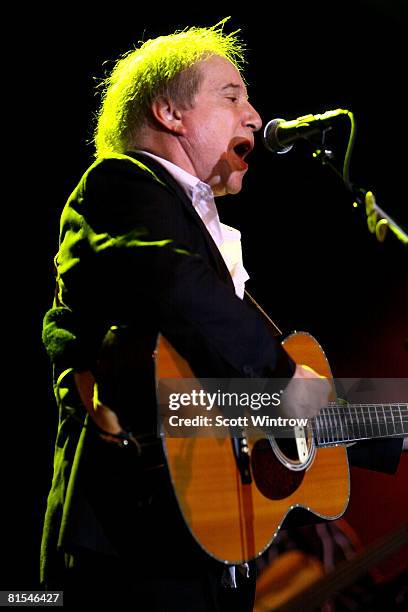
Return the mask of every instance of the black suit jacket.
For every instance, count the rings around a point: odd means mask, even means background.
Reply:
[[[57,259],[62,302],[82,316],[82,331],[92,345],[98,345],[107,325],[112,323],[130,325],[142,332],[161,331],[188,361],[198,376],[226,375],[247,376],[261,376],[271,371],[283,376],[291,376],[294,370],[293,364],[277,341],[272,338],[261,316],[235,295],[231,278],[220,253],[185,193],[169,174],[147,156],[145,160],[156,175],[126,159],[112,159],[98,162],[88,170],[66,205],[61,220],[61,244]]]
[[[180,516],[165,468],[149,471],[151,467],[164,462],[160,446],[154,443],[156,428],[156,399],[153,354],[160,331],[186,359],[198,377],[292,376],[294,365],[257,311],[236,297],[230,275],[216,246],[183,190],[161,165],[146,156],[131,154],[133,158],[123,157],[97,161],[84,175],[65,206],[61,220],[60,250],[57,257],[59,301],[70,309],[53,309],[45,319],[44,340],[55,367],[55,385],[60,415],[55,451],[54,475],[46,512],[42,548],[42,579],[52,583],[54,574],[58,575],[61,556],[58,551],[74,551],[79,547],[111,555],[135,555],[147,559],[146,566],[158,571],[153,555],[160,549],[160,567],[182,567],[183,575],[202,561],[202,553],[194,544]],[[146,445],[142,462],[137,454],[110,446],[100,440],[78,399],[69,373],[61,376],[67,368],[100,370],[101,361],[109,366],[100,379],[102,399],[118,411],[122,423],[152,443]],[[376,455],[363,447],[352,451],[357,464],[391,471],[396,468],[401,442],[397,441],[388,445],[377,443]],[[116,326],[112,343],[106,344],[108,357],[97,362],[106,332],[112,324]]]
[[[103,339],[110,325],[116,326],[113,354],[115,376],[109,388],[102,388],[102,397],[119,412],[121,421],[142,436],[156,431],[156,398],[152,355],[160,331],[189,363],[197,377],[293,376],[294,364],[271,333],[261,315],[248,304],[236,297],[230,275],[219,251],[185,193],[164,168],[146,156],[133,154],[116,158],[99,160],[86,172],[67,202],[61,217],[60,247],[57,258],[59,303],[69,307],[62,325],[58,309],[45,321],[44,339],[55,365],[55,377],[60,416],[55,452],[54,477],[47,505],[42,548],[42,576],[49,579],[58,564],[55,551],[84,547],[108,554],[120,554],[135,546],[143,556],[154,544],[155,511],[163,502],[165,530],[177,533],[178,551],[191,547],[191,539],[182,523],[163,472],[146,482],[140,473],[139,458],[98,440],[78,401],[69,374],[57,383],[58,377],[67,368],[94,368]],[[155,496],[162,501],[141,518],[145,501]],[[151,461],[159,463],[162,458],[158,450]],[[166,539],[161,532],[158,544],[163,549]]]

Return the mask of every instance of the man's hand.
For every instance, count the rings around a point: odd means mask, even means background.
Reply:
[[[324,377],[320,375],[307,365],[297,365],[294,375],[287,386],[282,395],[281,402],[281,406],[282,416],[289,418],[304,418],[316,416],[322,408],[328,405],[331,388],[329,381]]]
[[[74,378],[81,400],[90,416],[97,426],[104,431],[111,434],[120,434],[122,430],[116,413],[108,407],[100,402],[98,396],[98,388],[93,374],[89,371],[77,372],[74,373]],[[108,441],[116,440],[102,434],[102,437]]]

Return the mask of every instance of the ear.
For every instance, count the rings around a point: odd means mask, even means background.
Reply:
[[[157,122],[168,130],[176,134],[183,134],[185,130],[183,122],[183,113],[181,109],[177,107],[173,101],[163,96],[160,96],[152,102],[151,111],[153,116]]]

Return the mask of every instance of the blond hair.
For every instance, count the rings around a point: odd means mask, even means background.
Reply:
[[[165,96],[186,108],[192,107],[200,82],[200,71],[195,67],[197,63],[213,55],[223,57],[231,61],[236,68],[240,70],[244,61],[245,46],[237,36],[239,30],[227,35],[223,33],[223,25],[230,18],[226,18],[210,28],[191,27],[173,34],[146,41],[140,47],[125,54],[118,60],[109,76],[102,81],[102,98],[94,134],[94,140],[97,158],[114,153],[124,153],[135,140],[140,129],[149,118],[152,101],[159,96]]]

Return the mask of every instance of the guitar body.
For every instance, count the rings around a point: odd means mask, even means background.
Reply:
[[[233,452],[231,438],[201,437],[184,438],[164,437],[164,446],[172,482],[182,514],[193,536],[207,553],[222,562],[230,564],[239,564],[259,556],[273,541],[286,515],[294,508],[301,507],[320,517],[331,519],[339,518],[345,512],[349,498],[349,472],[345,448],[340,446],[315,450],[313,459],[307,468],[293,470],[285,465],[276,455],[268,440],[264,438],[248,438],[252,481],[248,484],[243,483]],[[295,362],[308,365],[321,374],[332,380],[331,370],[323,350],[314,338],[306,333],[300,332],[291,335],[283,343],[285,349]],[[161,336],[156,357],[156,378],[195,378],[186,361],[182,359],[165,339]],[[331,402],[336,398],[333,382]]]

